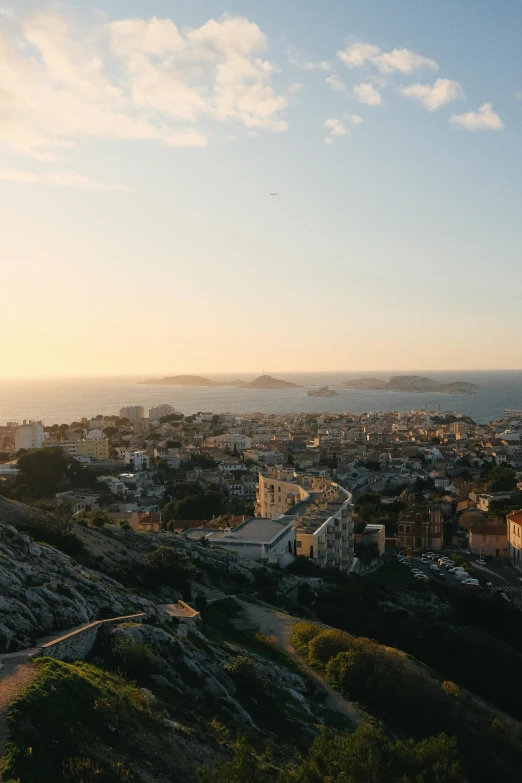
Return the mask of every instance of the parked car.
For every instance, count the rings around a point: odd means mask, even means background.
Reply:
[[[464,549],[460,551],[463,553],[461,554],[470,555],[471,553],[472,552],[468,549]]]
[[[486,565],[486,561],[482,558],[478,558],[480,559],[477,559],[476,564],[483,566]]]
[[[434,564],[432,564],[429,568],[435,572],[439,572],[439,568],[438,565]]]

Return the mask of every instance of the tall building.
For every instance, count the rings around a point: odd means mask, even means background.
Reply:
[[[293,517],[296,529],[296,547],[295,554],[312,558],[321,566],[349,570],[354,559],[353,510],[351,494],[339,485],[327,478],[298,473],[291,469],[275,467],[270,471],[258,474],[258,485],[255,510],[256,516],[281,519]]]
[[[145,414],[144,406],[126,406],[121,408],[119,412],[120,418],[126,418],[133,422],[138,420],[144,418]]]
[[[151,408],[149,411],[149,421],[159,421],[162,417],[170,415],[177,413],[176,409],[172,406],[168,404],[163,404]]]
[[[15,431],[15,450],[18,451],[21,449],[41,449],[43,445],[44,427],[42,421],[28,421],[24,420],[22,425],[19,426]]]

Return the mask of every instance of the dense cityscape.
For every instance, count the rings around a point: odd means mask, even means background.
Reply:
[[[96,416],[67,424],[46,426],[40,421],[9,422],[0,428],[2,494],[24,502],[65,504],[76,517],[150,531],[168,530],[231,549],[242,555],[286,565],[298,554],[310,557],[321,566],[356,571],[396,547],[439,551],[447,545],[484,558],[508,559],[516,569],[521,568],[522,482],[522,411],[506,412],[505,418],[487,425],[474,423],[468,416],[437,411],[375,412],[357,416],[349,414],[285,415],[236,415],[207,412],[186,416],[167,403],[145,411],[141,405],[126,406],[113,416]],[[52,473],[43,465],[54,458],[58,467]]]

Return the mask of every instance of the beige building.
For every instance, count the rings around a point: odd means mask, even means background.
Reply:
[[[74,455],[88,457],[94,459],[107,459],[109,456],[109,442],[107,438],[84,440],[75,443]]]
[[[481,556],[503,557],[507,556],[508,551],[507,536],[507,525],[503,523],[501,524],[485,524],[469,526],[469,548],[473,554]]]
[[[522,510],[510,512],[506,517],[507,521],[507,539],[508,555],[513,566],[520,570],[522,569]]]
[[[126,406],[121,408],[119,412],[120,418],[125,418],[133,422],[139,419],[143,419],[145,415],[145,411],[143,406],[136,405],[134,406]]]
[[[343,569],[349,569],[353,561],[354,545],[351,494],[330,479],[297,473],[291,469],[274,467],[269,473],[259,473],[255,514],[259,516],[271,518],[291,517],[295,519],[296,531],[296,554],[310,557],[323,567],[333,567]]]

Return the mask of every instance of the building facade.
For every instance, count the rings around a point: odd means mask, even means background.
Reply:
[[[506,557],[508,553],[507,524],[495,525],[484,525],[469,526],[469,548],[473,554],[481,556],[483,555],[491,557]]]
[[[522,510],[510,512],[506,517],[507,521],[507,537],[508,555],[513,566],[519,570],[522,570]]]
[[[442,516],[440,508],[434,507],[416,512],[408,512],[400,516],[398,522],[398,536],[399,544],[405,546],[415,549],[427,549],[435,551],[441,551],[443,544],[443,525]]]
[[[352,497],[349,492],[328,478],[297,473],[292,469],[274,467],[270,472],[258,474],[258,485],[255,510],[256,516],[279,518],[290,515],[295,519],[296,531],[296,554],[312,558],[322,567],[335,568],[349,571],[354,557],[353,514]]]
[[[132,422],[136,421],[145,417],[145,412],[143,406],[136,405],[134,406],[126,406],[121,408],[119,412],[120,418],[124,418],[128,419]]]
[[[205,533],[204,537],[211,546],[218,546],[236,552],[239,556],[255,560],[266,560],[270,563],[276,563],[283,568],[294,560],[294,556],[296,545],[296,533],[294,519],[290,517],[286,517],[278,519],[264,519],[256,517],[251,517],[234,528],[228,528]],[[191,538],[191,531],[187,531],[187,537]]]
[[[26,421],[24,420],[22,425],[18,426],[14,433],[15,445],[15,451],[22,449],[30,450],[35,449],[41,449],[43,446],[44,430],[43,421]]]
[[[178,413],[174,407],[168,404],[162,404],[149,409],[149,421],[159,421],[162,417],[169,416],[173,414]]]

